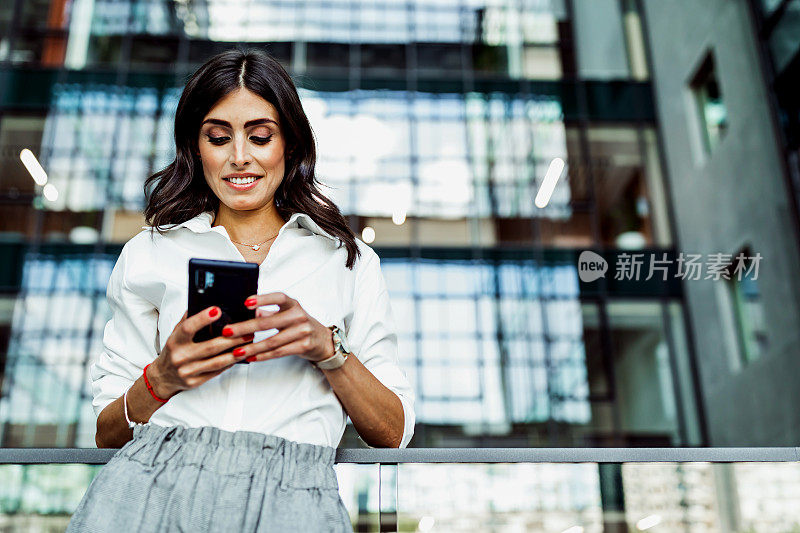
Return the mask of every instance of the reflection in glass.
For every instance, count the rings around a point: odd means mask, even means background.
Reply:
[[[304,106],[315,131],[319,150],[318,173],[333,199],[345,213],[389,217],[400,209],[411,216],[444,218],[491,217],[490,193],[496,197],[495,215],[566,219],[571,215],[569,181],[560,179],[546,209],[535,208],[533,199],[554,157],[567,158],[564,124],[559,101],[547,98],[514,98],[498,96],[487,99],[476,95],[414,93],[411,100],[405,92],[363,91],[325,93],[300,90]],[[143,206],[143,179],[164,166],[175,156],[170,133],[178,90],[160,94],[154,89],[68,86],[55,87],[53,104],[45,126],[41,160],[59,193],[58,200],[44,203],[51,210],[91,211],[110,206],[139,211]]]
[[[796,510],[800,504],[800,465],[793,463],[684,463],[674,464],[629,463],[623,465],[623,481],[626,503],[626,516],[630,527],[643,523],[653,524],[655,531],[744,531],[761,532],[794,531],[800,528]]]
[[[563,0],[527,1],[519,5],[510,5],[484,0],[449,0],[433,2],[422,0],[400,3],[385,0],[354,5],[342,0],[327,2],[300,0],[289,0],[273,4],[241,2],[237,0],[213,0],[173,3],[163,0],[148,0],[134,3],[109,0],[95,0],[92,21],[92,34],[109,35],[128,33],[175,34],[183,32],[192,39],[231,42],[297,41],[393,43],[415,42],[426,43],[442,42],[471,43],[477,40],[494,45],[505,45],[521,42],[551,44],[558,40],[556,22],[567,17]]]
[[[534,463],[498,464],[423,464],[403,463],[396,467],[397,498],[386,506],[396,506],[397,514],[389,516],[402,532],[427,531],[544,531],[602,533],[604,521],[614,521],[616,512],[603,510],[597,463],[563,464]],[[800,505],[800,463],[716,463],[692,462],[688,463],[626,463],[622,465],[622,486],[624,490],[624,519],[631,531],[643,530],[648,524],[652,531],[747,531],[765,533],[796,530],[800,525],[796,510]],[[87,487],[102,467],[85,465],[0,465],[0,524],[13,530],[23,527],[64,529]],[[339,482],[339,492],[356,531],[379,531],[380,511],[378,465],[337,464],[335,468]]]
[[[670,242],[655,136],[650,131],[625,127],[589,127],[586,131],[566,128],[560,99],[542,95],[414,93],[399,91],[370,91],[324,92],[301,89],[300,94],[318,143],[318,175],[326,192],[344,212],[387,219],[397,214],[418,218],[489,221],[496,217],[496,241],[526,244],[537,240],[543,244],[564,247],[595,245],[593,213],[597,213],[601,242],[612,246],[635,247]],[[143,207],[143,179],[166,166],[173,158],[172,124],[179,90],[66,84],[54,87],[53,102],[44,125],[40,158],[59,194],[55,201],[42,199],[46,210],[79,212],[113,210],[139,212]],[[554,158],[569,162],[546,207],[537,209],[533,201]],[[467,242],[480,238],[473,231]]]
[[[654,446],[677,446],[683,443],[685,436],[677,407],[671,348],[669,339],[665,330],[664,304],[632,301],[615,301],[607,305],[612,347],[616,402],[619,430],[631,444]]]
[[[581,318],[577,300],[577,279],[574,267],[510,261],[493,268],[487,264],[468,261],[406,261],[386,259],[382,266],[396,311],[400,361],[417,390],[417,421],[422,424],[445,425],[460,433],[466,427],[480,427],[509,432],[513,423],[535,424],[551,420],[584,425],[590,418]],[[3,394],[0,402],[1,442],[9,446],[93,446],[94,424],[87,377],[87,366],[102,349],[102,331],[110,315],[105,298],[105,286],[116,258],[112,255],[59,257],[33,256],[26,258],[22,292],[16,301]],[[495,303],[492,294],[498,287],[501,299]]]
[[[643,153],[647,140],[642,131],[627,127],[589,127],[586,133],[588,146],[591,156],[589,164],[594,184],[603,242],[612,247],[630,249],[637,249],[653,245],[656,240],[654,233],[652,208],[662,212],[662,202],[654,203],[652,198],[659,190],[660,180],[648,174],[656,169],[648,165],[648,153]],[[662,217],[663,225],[667,220]]]
[[[14,531],[29,530],[45,531],[58,530],[63,531],[88,486],[100,470],[101,466],[44,464],[45,465],[0,465],[0,524],[5,530]]]
[[[65,85],[55,87],[52,106],[43,133],[44,144],[41,160],[48,172],[49,180],[59,191],[58,200],[44,204],[48,209],[78,211],[102,210],[106,207],[119,207],[139,211],[143,206],[143,183],[150,170],[165,164],[174,143],[171,137],[162,132],[170,132],[175,118],[159,117],[159,107],[171,106],[175,95],[171,92],[159,98],[155,89],[118,88],[105,86],[87,87]]]
[[[379,480],[381,464],[335,464],[334,468],[337,476],[340,497],[348,511],[355,531],[379,531],[380,508],[380,485]]]
[[[577,298],[577,276],[573,266],[542,264],[530,261],[506,261],[494,268],[482,262],[464,261],[421,260],[415,263],[385,258],[381,264],[388,284],[398,329],[400,362],[417,391],[416,411],[418,423],[452,427],[494,428],[493,432],[509,433],[514,423],[535,424],[550,420],[579,424],[588,423],[590,415],[581,318]],[[499,290],[499,299],[495,301],[491,294]]]
[[[10,447],[94,447],[95,417],[92,407],[87,375],[88,364],[102,349],[102,333],[110,314],[105,298],[105,290],[116,256],[112,255],[62,257],[30,254],[25,260],[21,293],[15,303],[0,403],[0,445]]]
[[[401,531],[419,531],[430,525],[429,531],[492,531],[496,532],[527,531],[583,531],[587,533],[602,533],[603,526],[597,465],[589,464],[399,464],[398,517]]]

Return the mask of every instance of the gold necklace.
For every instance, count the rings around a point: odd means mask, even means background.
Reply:
[[[261,245],[277,237],[277,233],[276,235],[260,243],[256,244],[249,244],[236,241],[232,239],[230,240],[233,242],[241,245],[250,247],[253,251],[257,251],[260,249]]]

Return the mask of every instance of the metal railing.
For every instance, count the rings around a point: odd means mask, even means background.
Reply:
[[[706,447],[702,448],[472,448],[338,449],[336,455],[336,463],[375,464],[424,463],[587,463],[676,462],[800,462],[800,447]],[[106,464],[119,449],[69,448],[0,448],[0,464]]]

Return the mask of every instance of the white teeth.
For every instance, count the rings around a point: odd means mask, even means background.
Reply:
[[[245,178],[229,178],[229,182],[230,181],[235,184],[244,185],[252,183],[258,178],[254,177],[247,177]]]

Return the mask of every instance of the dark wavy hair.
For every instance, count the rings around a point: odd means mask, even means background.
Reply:
[[[243,87],[257,94],[273,105],[278,111],[281,130],[286,140],[286,170],[282,181],[275,193],[275,205],[280,216],[286,220],[295,212],[305,212],[322,228],[342,241],[348,252],[346,267],[352,269],[356,257],[360,255],[353,232],[338,207],[319,190],[315,174],[316,148],[312,130],[299,98],[294,82],[277,60],[262,50],[236,48],[213,56],[190,77],[181,95],[175,117],[174,133],[176,150],[176,159],[165,168],[146,179],[144,186],[146,200],[145,217],[148,225],[163,233],[168,225],[180,224],[205,211],[217,211],[219,200],[204,179],[201,162],[197,154],[199,132],[202,119],[217,102],[230,93]]]

